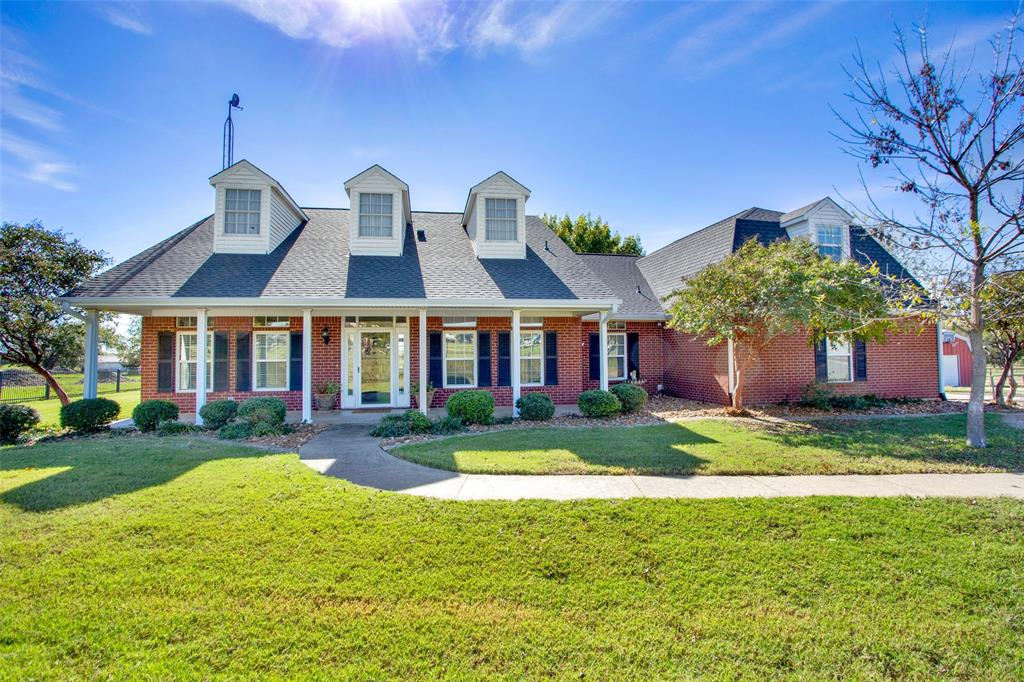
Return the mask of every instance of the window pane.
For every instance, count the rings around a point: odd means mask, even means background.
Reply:
[[[391,237],[393,221],[393,198],[392,194],[362,193],[360,195],[359,235],[373,237]]]
[[[608,359],[608,375],[609,379],[621,379],[625,378],[625,363],[622,357],[610,357]]]
[[[444,336],[445,346],[445,380],[447,385],[462,386],[475,384],[476,352],[475,344],[476,340],[475,334],[470,332],[446,332]]]
[[[521,384],[538,384],[542,383],[542,360],[538,358],[536,359],[521,359]]]
[[[830,356],[827,361],[828,381],[833,382],[847,382],[851,380],[850,365],[850,358],[847,356]]]
[[[609,356],[619,356],[625,354],[625,339],[624,335],[618,334],[610,334],[607,338]]]
[[[509,199],[487,198],[485,202],[486,220],[486,240],[513,241],[517,239],[517,220],[516,199]]]

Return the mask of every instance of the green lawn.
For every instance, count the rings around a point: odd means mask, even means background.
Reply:
[[[540,474],[806,474],[938,472],[1024,470],[1024,432],[1005,424],[999,415],[989,414],[985,420],[990,446],[986,451],[976,451],[964,445],[965,415],[949,415],[905,419],[831,420],[793,426],[789,429],[751,427],[728,420],[699,420],[649,426],[587,429],[522,429],[453,438],[403,446],[393,451],[396,456],[435,468],[475,473]]]
[[[48,400],[35,400],[22,403],[35,409],[40,415],[40,427],[48,426],[59,427],[59,415],[61,404],[59,400],[55,398]],[[119,418],[130,418],[133,409],[140,401],[140,389],[136,390],[102,394],[98,397],[108,398],[117,402],[122,406]]]
[[[270,455],[242,446],[196,440],[121,437],[0,449],[0,670],[9,678],[323,677],[606,678],[949,678],[1020,679],[1024,670],[1024,506],[1019,501],[818,498],[762,500],[654,500],[559,502],[453,502],[371,491],[309,471],[292,455]]]

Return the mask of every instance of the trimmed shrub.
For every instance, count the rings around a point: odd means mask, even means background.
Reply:
[[[614,394],[609,391],[597,390],[588,390],[581,393],[578,399],[578,406],[582,414],[587,417],[598,418],[603,418],[615,415],[621,410],[621,404],[618,398]]]
[[[62,427],[85,433],[100,431],[106,428],[118,415],[120,411],[120,405],[115,401],[105,398],[95,398],[91,399],[79,399],[61,407],[60,414],[60,422]]]
[[[404,414],[409,424],[410,432],[415,433],[429,433],[432,427],[432,423],[428,417],[417,410],[407,410]]]
[[[516,406],[519,410],[521,419],[529,421],[546,421],[552,418],[555,412],[555,407],[553,402],[547,394],[537,392],[526,394],[516,401]]]
[[[176,419],[167,419],[159,422],[155,430],[157,435],[162,436],[169,436],[194,433],[201,430],[194,425],[181,422]]]
[[[376,437],[387,438],[399,437],[412,434],[430,433],[433,425],[428,418],[417,410],[409,410],[403,413],[384,416],[370,434]]]
[[[231,440],[238,440],[248,438],[253,435],[253,426],[247,422],[234,422],[221,427],[218,432],[218,436],[222,439]]]
[[[170,401],[155,399],[141,402],[133,409],[132,416],[135,425],[140,431],[149,432],[156,430],[159,424],[164,421],[177,419],[179,415],[179,407]]]
[[[20,436],[28,431],[39,422],[40,418],[37,411],[29,406],[17,404],[0,404],[0,444],[15,444]]]
[[[284,434],[287,428],[283,425],[273,424],[265,421],[261,421],[254,424],[252,428],[252,436],[276,436]]]
[[[254,425],[260,422],[264,422],[281,427],[284,423],[286,416],[286,405],[283,400],[273,397],[256,397],[245,400],[237,409],[237,416],[239,420]]]
[[[464,424],[493,424],[495,402],[491,393],[484,390],[467,390],[456,393],[447,399],[446,410],[449,416],[460,418]]]
[[[461,419],[457,417],[446,416],[439,419],[433,423],[430,432],[434,435],[449,435],[465,431],[466,429]]]
[[[204,426],[209,429],[214,430],[218,430],[222,427],[230,422],[236,417],[238,410],[238,403],[230,399],[223,399],[210,402],[204,405],[200,410],[200,415],[204,421]]]
[[[640,386],[636,384],[623,383],[613,386],[610,390],[619,400],[621,404],[621,411],[624,413],[630,413],[635,412],[641,409],[647,404],[648,398],[647,392]]]

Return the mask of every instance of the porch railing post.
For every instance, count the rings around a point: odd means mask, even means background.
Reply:
[[[607,342],[608,312],[604,311],[600,313],[599,333],[600,353],[600,389],[607,392],[609,386],[608,373],[608,353]]]
[[[302,358],[302,422],[307,423],[312,423],[312,324],[311,309],[303,309]]]
[[[420,411],[426,416],[428,413],[429,405],[427,405],[428,366],[427,347],[427,313],[426,309],[419,309],[418,354],[418,370],[419,378],[418,385],[419,389],[417,399]]]
[[[511,359],[512,407],[512,413],[513,417],[519,417],[519,409],[516,404],[521,396],[520,328],[521,318],[521,310],[513,310],[511,321],[511,337],[510,341]]]
[[[86,322],[84,347],[83,380],[83,398],[96,398],[97,390],[98,340],[99,323],[97,310],[87,310],[86,315]]]
[[[199,426],[203,425],[203,420],[200,414],[201,409],[206,403],[206,389],[208,380],[207,373],[207,346],[208,324],[206,309],[199,308],[196,314],[196,370],[195,393],[195,424]]]

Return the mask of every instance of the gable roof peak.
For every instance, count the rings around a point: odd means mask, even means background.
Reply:
[[[236,173],[241,170],[246,170],[260,177],[262,181],[268,183],[271,187],[279,192],[291,208],[300,216],[303,221],[308,221],[308,216],[282,185],[274,178],[254,164],[246,159],[241,159],[230,166],[215,174],[210,177],[209,181],[211,185],[216,186],[217,182]]]
[[[348,194],[350,186],[360,179],[369,174],[374,173],[382,174],[386,177],[399,185],[404,192],[409,192],[409,185],[379,164],[374,164],[345,181],[344,186]]]
[[[779,222],[785,226],[789,223],[799,220],[825,207],[831,207],[841,212],[850,220],[852,220],[852,216],[828,195],[813,202],[795,210],[782,214],[779,218]]]

